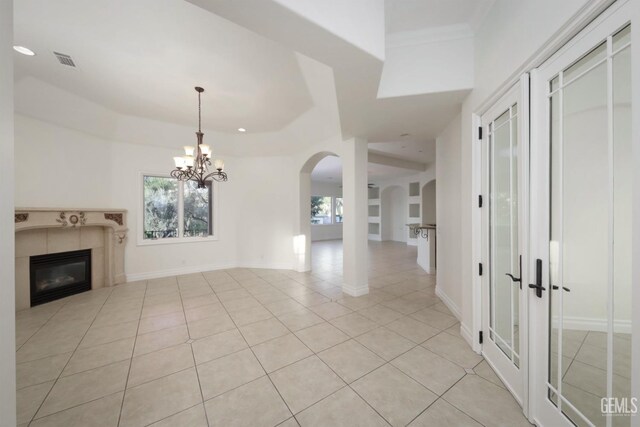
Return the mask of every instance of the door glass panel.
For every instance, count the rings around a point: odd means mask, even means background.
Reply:
[[[611,37],[548,83],[559,90],[549,98],[550,116],[550,175],[549,316],[549,397],[575,425],[607,426],[607,415],[601,412],[601,399],[609,397],[630,398],[631,340],[631,188],[632,176],[631,157],[631,60],[629,47],[607,58],[607,43],[614,43]],[[630,417],[611,417],[614,425],[630,425]],[[567,75],[575,77],[580,74],[580,78],[567,82]],[[612,350],[613,360],[608,360],[608,350]]]
[[[490,222],[491,262],[490,266],[491,282],[490,288],[491,296],[491,332],[490,337],[509,359],[518,365],[519,341],[519,327],[518,323],[519,309],[519,284],[511,280],[506,274],[511,274],[517,277],[520,273],[518,237],[518,206],[517,153],[518,149],[517,136],[517,118],[513,106],[498,117],[490,127],[493,131],[490,135],[490,204],[489,208]]]
[[[558,348],[560,317],[559,293],[551,292],[549,296],[549,367],[549,382],[554,389],[558,389],[558,382],[559,352]],[[561,174],[560,161],[561,148],[560,139],[560,92],[555,92],[550,99],[550,136],[551,144],[550,148],[551,154],[551,189],[556,188],[557,183],[553,179],[559,179]],[[549,259],[550,283],[558,283],[559,265],[559,241],[560,219],[559,215],[552,215],[550,219],[550,246]],[[551,191],[551,206],[560,206],[560,191]],[[557,406],[557,394],[550,392],[550,397]],[[558,76],[551,81],[552,87],[554,81],[558,82]]]
[[[631,41],[631,29],[630,25],[628,25],[613,36],[613,52],[617,51],[617,50],[625,45]],[[615,69],[614,72],[615,74]]]
[[[563,75],[563,79],[566,84],[568,82],[582,73],[606,57],[606,43],[604,42],[598,46],[591,51],[564,71]]]
[[[614,234],[613,255],[613,302],[613,393],[614,397],[630,399],[631,395],[631,295],[632,247],[631,238],[632,210],[632,177],[631,100],[631,49],[629,46],[613,57],[613,171],[614,189],[613,196]],[[629,425],[630,417],[615,417],[627,419],[619,425]]]

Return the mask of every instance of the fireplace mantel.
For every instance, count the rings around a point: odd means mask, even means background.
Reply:
[[[43,239],[39,236],[34,236],[34,233],[47,233],[46,239],[64,239],[76,235],[83,236],[83,230],[91,234],[99,233],[104,235],[100,239],[104,245],[104,281],[94,285],[100,286],[111,286],[126,282],[126,277],[124,271],[124,253],[128,231],[127,222],[127,211],[123,209],[69,208],[16,208],[14,221],[17,240],[21,232],[28,231],[30,238],[37,239],[39,243]],[[31,247],[23,255],[39,255],[45,251],[44,253],[56,252],[54,242],[47,240],[44,250],[42,244],[24,243]],[[64,230],[70,231],[68,235]]]

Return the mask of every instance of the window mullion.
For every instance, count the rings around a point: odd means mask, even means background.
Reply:
[[[179,181],[178,192],[178,237],[183,239],[184,235],[184,189],[185,181]]]

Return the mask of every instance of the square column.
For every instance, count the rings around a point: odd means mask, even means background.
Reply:
[[[2,69],[0,76],[0,194],[2,198],[0,205],[0,338],[0,350],[0,425],[15,426],[17,422],[16,413],[16,368],[15,323],[15,265],[14,222],[15,218],[14,205],[14,149],[13,60],[14,56],[13,45],[13,1],[0,1],[0,62]]]
[[[368,197],[367,193],[368,187],[368,144],[366,139],[353,138],[344,142],[343,161],[343,192],[344,210],[343,233],[343,292],[352,296],[359,296],[368,294],[369,290],[368,283]]]

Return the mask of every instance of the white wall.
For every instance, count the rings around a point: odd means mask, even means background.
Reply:
[[[441,34],[428,36],[433,40],[424,41],[411,39],[411,34],[391,34],[387,40],[386,56],[378,90],[378,97],[383,98],[469,89],[473,87],[474,79],[474,68],[473,63],[474,43],[472,31],[466,27],[462,30],[455,28],[447,35],[446,27]],[[445,37],[444,41],[438,37]]]
[[[272,172],[290,167],[288,159],[278,157],[268,158],[236,158],[223,156],[230,178],[228,182],[217,184],[215,198],[217,205],[217,241],[171,244],[139,245],[138,238],[140,231],[138,222],[141,209],[141,173],[167,173],[173,168],[172,156],[176,155],[176,150],[107,140],[24,116],[16,114],[16,204],[23,207],[110,208],[123,208],[129,210],[129,236],[126,249],[125,270],[130,280],[240,265],[254,267],[292,268],[293,210],[287,207],[292,205],[292,185],[285,175]],[[237,242],[251,242],[245,246]]]
[[[335,0],[327,0],[319,3],[313,0],[274,0],[304,18],[324,28],[357,47],[380,59],[384,59],[384,44],[385,38],[384,27],[384,0],[353,0],[349,1]]]
[[[0,5],[0,163],[0,238],[0,343],[0,412],[0,426],[9,427],[16,425],[16,380],[15,357],[15,309],[14,244],[14,165],[13,82],[13,2],[9,0],[1,0]]]
[[[461,117],[453,121],[454,125],[458,120],[461,131],[461,149],[459,157],[447,159],[447,163],[438,163],[438,168],[456,168],[460,174],[459,202],[458,211],[461,216],[459,262],[448,267],[452,276],[461,274],[459,281],[449,292],[453,295],[460,295],[461,323],[463,334],[468,341],[472,341],[471,332],[473,328],[473,292],[474,266],[480,261],[473,258],[472,247],[472,232],[473,214],[477,195],[474,181],[472,160],[475,126],[473,121],[474,114],[482,113],[478,108],[511,77],[520,73],[527,60],[534,57],[563,26],[566,22],[586,4],[589,0],[570,0],[559,2],[551,0],[542,0],[534,2],[497,0],[492,7],[483,23],[476,33],[475,46],[475,81],[473,90],[463,103]],[[454,210],[447,209],[438,215],[439,219],[456,215]],[[440,137],[446,136],[452,129],[447,129]],[[438,266],[438,274],[446,274]],[[439,197],[443,197],[439,189]]]
[[[343,231],[343,223],[336,224],[320,225],[311,225],[311,241],[334,240],[341,240]],[[312,196],[321,196],[342,197],[342,189],[339,183],[329,183],[325,182],[311,181],[311,192]],[[332,206],[332,209],[335,213],[335,206]]]
[[[463,290],[461,286],[461,272],[460,258],[462,239],[460,227],[461,220],[460,203],[461,178],[460,163],[461,147],[462,143],[461,139],[460,116],[457,116],[436,140],[436,182],[437,252],[437,291],[442,294],[452,303],[459,314],[463,298]]]
[[[422,187],[421,191],[422,203],[421,201],[422,217],[422,224],[436,224],[437,211],[436,206],[437,205],[436,198],[436,181],[431,181]]]

